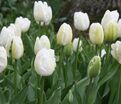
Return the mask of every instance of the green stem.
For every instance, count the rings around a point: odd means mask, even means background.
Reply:
[[[75,69],[72,70],[74,70],[73,73],[74,80],[76,80],[76,72],[78,68],[77,65],[78,65],[78,61],[79,49],[79,45],[81,38],[81,34],[80,34],[78,43],[77,48],[75,59]]]
[[[14,93],[16,96],[17,90],[17,60],[14,60],[13,58],[12,62],[14,66],[15,64],[14,71]]]
[[[38,104],[43,104],[43,98],[44,86],[44,76],[43,78],[42,76],[40,81],[40,76],[37,77],[39,77],[38,80],[38,88],[41,88],[39,89],[38,100]]]

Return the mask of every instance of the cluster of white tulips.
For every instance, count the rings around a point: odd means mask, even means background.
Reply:
[[[113,41],[115,40],[119,37],[121,37],[121,21],[119,18],[119,13],[115,10],[116,11],[111,11],[107,10],[104,15],[101,21],[101,23],[92,23],[90,26],[90,22],[89,17],[87,13],[79,12],[75,12],[74,15],[74,25],[77,30],[81,31],[85,31],[89,29],[89,38],[92,43],[98,45],[100,45],[104,43],[104,41]],[[24,52],[24,48],[21,36],[22,33],[27,32],[30,27],[31,21],[27,18],[20,17],[16,18],[15,23],[10,24],[8,27],[3,27],[0,34],[0,72],[1,72],[6,68],[7,64],[7,56],[10,57],[12,56],[13,59],[20,59],[22,56]],[[56,62],[55,53],[54,49],[51,49],[51,46],[49,38],[45,35],[40,36],[42,37],[37,37],[35,42],[34,49],[35,55],[36,55],[34,63],[35,69],[38,74],[42,76],[47,76],[51,75],[54,71],[56,66]],[[56,36],[57,38],[57,43],[65,47],[68,45],[72,45],[72,50],[75,52],[79,51],[80,53],[82,50],[82,42],[80,38],[74,38],[73,40],[73,34],[72,29],[70,25],[66,23],[63,23],[60,27],[58,31]],[[41,24],[39,25],[49,25],[51,21],[52,17],[52,10],[50,6],[45,2],[39,1],[35,1],[34,6],[33,14],[36,22]],[[120,48],[121,42],[117,41],[116,43],[111,45],[112,50],[111,53],[113,57],[121,63],[121,56],[120,58],[121,53]],[[101,66],[99,56],[96,56],[96,59],[99,60],[98,66]],[[92,69],[95,69],[93,68],[89,68],[89,72],[93,74]],[[96,62],[95,57],[92,62],[89,63],[91,64]]]
[[[0,52],[1,50],[0,55],[0,69],[2,73],[3,69],[5,69],[7,65],[7,57],[11,57],[11,55],[13,59],[19,59],[23,56],[24,50],[24,48],[23,43],[21,38],[21,34],[28,31],[31,23],[29,19],[28,18],[18,17],[17,19],[16,17],[15,23],[11,23],[8,27],[4,26],[1,31],[0,36]]]

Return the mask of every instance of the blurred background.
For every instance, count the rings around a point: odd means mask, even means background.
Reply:
[[[121,14],[121,0],[41,0],[43,1],[47,1],[50,6],[51,4],[53,11],[53,21],[55,28],[56,32],[62,22],[66,22],[69,23],[73,28],[73,15],[75,11],[80,11],[87,12],[89,15],[91,22],[100,22],[101,19],[104,13],[107,9],[112,10],[117,9]],[[15,18],[18,16],[22,16],[27,17],[32,20],[34,21],[33,14],[32,15],[33,10],[34,0],[0,0],[0,28],[1,30],[2,26],[7,25],[12,22],[14,22]]]

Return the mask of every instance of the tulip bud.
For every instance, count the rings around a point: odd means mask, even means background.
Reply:
[[[90,23],[89,18],[87,13],[79,12],[75,12],[74,15],[74,25],[77,30],[79,30],[84,31],[88,29]]]
[[[57,43],[63,45],[65,45],[71,42],[72,40],[73,35],[72,30],[69,24],[63,23],[60,27],[57,34]]]
[[[29,19],[28,18],[18,17],[17,19],[16,17],[15,24],[19,26],[21,30],[21,32],[27,32],[29,28],[31,23]]]
[[[78,49],[81,53],[82,49],[82,41],[80,40],[79,44],[79,48],[78,45],[79,38],[74,38],[73,43],[73,51],[77,52],[75,51],[77,51],[77,46],[79,49]]]
[[[92,23],[89,30],[89,37],[92,43],[95,44],[102,44],[104,39],[104,34],[103,29],[101,25],[102,24],[96,23]]]
[[[104,33],[105,35],[104,36],[106,41],[113,41],[117,39],[118,35],[118,25],[115,21],[112,21],[108,22],[104,29]]]
[[[18,24],[10,24],[10,26],[8,28],[12,37],[15,36],[21,36],[21,30]]]
[[[7,66],[7,54],[5,49],[3,49],[5,48],[0,46],[0,73],[4,71],[4,70]]]
[[[8,28],[4,27],[3,27],[0,34],[0,44],[1,46],[5,46],[9,41],[10,40],[12,40],[11,32]]]
[[[70,44],[65,45],[64,50],[64,52],[66,56],[70,56],[73,52],[73,48],[72,43],[68,43]]]
[[[109,21],[113,21],[117,22],[119,18],[119,12],[118,14],[117,10],[111,11],[107,10],[104,15],[102,19],[101,23],[104,29],[105,27]]]
[[[36,38],[35,46],[34,47],[34,51],[36,55],[38,51],[43,48],[50,49],[51,45],[50,47],[50,42],[47,36],[46,35],[42,35],[39,40],[39,37]]]
[[[13,38],[12,47],[12,57],[16,59],[20,59],[22,56],[24,52],[24,50],[23,43],[20,37],[16,36]]]
[[[54,72],[56,65],[55,55],[54,50],[50,49],[46,49],[44,48],[40,50],[37,54],[35,58],[35,62],[34,63],[35,69],[38,74],[42,76],[48,76],[52,75],[53,71]]]
[[[116,43],[113,43],[111,46],[111,54],[121,65],[121,41],[116,41]]]
[[[101,66],[101,58],[98,56],[94,56],[89,63],[88,68],[88,76],[91,78],[95,77],[100,74]]]
[[[50,22],[52,18],[52,10],[50,6],[48,6],[47,2],[37,1],[39,2],[35,1],[34,6],[34,12],[33,10],[34,14],[33,12],[34,16],[34,17],[37,23],[41,22],[39,23],[43,24],[44,23],[46,25],[48,25]]]
[[[106,53],[105,49],[102,49],[101,52],[101,58],[103,58],[106,54]]]

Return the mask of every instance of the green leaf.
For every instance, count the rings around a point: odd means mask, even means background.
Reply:
[[[59,89],[56,89],[50,97],[44,104],[60,104],[61,96],[61,88],[57,88]]]

